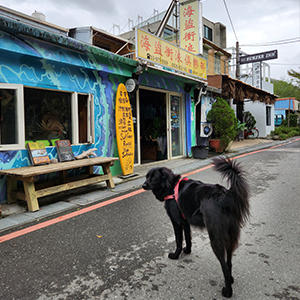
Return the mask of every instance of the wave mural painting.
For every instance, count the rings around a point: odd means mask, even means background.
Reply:
[[[59,38],[56,43],[51,43],[28,36],[19,34],[27,25],[15,23],[15,30],[13,34],[0,30],[1,43],[0,48],[0,86],[10,84],[21,85],[24,96],[24,101],[31,101],[26,99],[26,93],[32,95],[34,89],[46,90],[67,94],[71,102],[77,97],[79,103],[79,95],[86,95],[87,103],[91,98],[93,111],[88,117],[92,118],[93,140],[89,135],[85,137],[87,142],[80,142],[80,132],[76,143],[71,147],[76,156],[89,148],[97,148],[96,156],[112,156],[116,153],[115,141],[114,101],[117,85],[121,82],[125,82],[126,78],[130,77],[136,65],[134,61],[121,58],[106,51],[95,47],[84,45],[76,51],[72,48],[77,44],[71,40],[62,41],[71,47],[61,47]],[[30,165],[28,154],[25,147],[12,151],[8,149],[0,151],[0,169],[17,168]],[[0,182],[0,203],[5,201],[5,177],[1,177]],[[72,121],[74,108],[71,103],[69,116],[70,120],[69,133],[70,137],[74,136]],[[50,144],[46,148],[50,159],[57,157],[56,148]],[[112,169],[112,174],[121,172],[118,163]],[[28,136],[29,130],[25,130],[25,142],[31,140]],[[101,168],[95,168],[96,173],[102,172]],[[60,124],[66,125],[63,119]],[[25,128],[29,123],[24,121]],[[37,34],[38,28],[32,34]],[[29,117],[25,115],[24,120]],[[52,38],[50,33],[48,38]],[[77,111],[79,116],[81,111]]]

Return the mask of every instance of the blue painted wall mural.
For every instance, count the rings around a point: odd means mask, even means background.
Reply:
[[[55,90],[92,94],[94,98],[94,112],[95,142],[92,146],[87,144],[71,146],[75,155],[79,154],[83,151],[93,147],[97,148],[97,156],[114,156],[115,148],[114,98],[118,84],[125,81],[132,73],[129,66],[120,67],[119,64],[111,62],[102,63],[90,53],[86,55],[30,38],[19,38],[4,32],[0,31],[0,83],[5,83],[22,84],[27,87],[34,87],[45,88]],[[0,151],[0,169],[5,169],[16,168],[30,165],[27,149],[16,151]],[[3,176],[0,180],[0,202],[5,201],[5,179]],[[46,147],[50,158],[56,158],[57,155],[55,147]],[[119,171],[118,162],[111,172],[118,173]],[[101,171],[100,168],[95,171]]]
[[[72,146],[73,151],[76,156],[89,148],[97,148],[97,156],[117,156],[115,134],[114,106],[116,92],[119,83],[123,83],[130,77],[135,70],[137,63],[129,60],[124,59],[110,53],[99,53],[98,49],[81,52],[81,48],[76,51],[27,36],[16,34],[11,34],[0,30],[0,83],[22,84],[26,87],[34,87],[62,91],[92,94],[94,98],[94,111],[95,143],[91,145],[84,144]],[[186,138],[187,154],[190,154],[190,147],[194,142],[189,131],[195,127],[194,120],[191,120],[191,95],[184,92],[184,79],[172,74],[165,74],[159,71],[148,70],[139,77],[139,84],[145,86],[172,91],[182,94],[186,105]],[[0,169],[17,168],[30,165],[27,150],[23,149],[16,151],[0,151]],[[5,201],[5,177],[0,178],[0,203]],[[57,158],[56,147],[46,147],[50,158]],[[118,162],[112,168],[113,175],[120,174],[120,167]],[[96,172],[101,172],[100,168],[96,168]]]

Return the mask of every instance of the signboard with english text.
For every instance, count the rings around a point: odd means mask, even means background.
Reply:
[[[258,62],[266,60],[274,59],[278,58],[278,51],[276,50],[271,50],[273,51],[269,51],[255,54],[242,56],[239,59],[239,63],[242,64],[246,64],[251,63]]]

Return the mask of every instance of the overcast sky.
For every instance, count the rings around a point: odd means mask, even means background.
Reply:
[[[36,10],[45,14],[48,22],[64,27],[68,28],[92,25],[98,28],[103,29],[112,33],[113,24],[118,24],[123,31],[128,31],[128,18],[132,19],[136,25],[139,16],[142,16],[144,20],[152,16],[155,8],[160,12],[167,9],[172,0],[130,0],[126,1],[122,0],[39,0],[0,0],[0,5],[31,15]],[[300,0],[226,0],[226,1],[240,45],[259,44],[276,41],[289,39],[298,37],[300,39]],[[288,80],[287,70],[292,68],[300,72],[300,42],[295,43],[268,46],[252,47],[247,47],[241,46],[242,50],[250,54],[262,52],[275,49],[278,49],[278,59],[268,61],[271,66],[271,77],[277,79],[283,79]],[[224,6],[224,0],[202,0],[203,4],[203,16],[214,22],[221,22],[227,27],[227,47],[235,46],[236,39]]]

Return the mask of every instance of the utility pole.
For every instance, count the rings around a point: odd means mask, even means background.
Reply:
[[[244,109],[244,102],[242,101],[237,101],[236,104],[236,115],[238,120],[242,123],[244,122],[244,113],[243,115]],[[236,79],[239,80],[240,78],[240,66],[239,43],[240,42],[236,41]]]
[[[236,41],[236,79],[238,79],[239,81],[240,77],[240,66],[239,51],[239,43],[240,42]]]
[[[288,127],[290,127],[290,103],[291,99],[288,99],[289,103],[288,114],[287,122],[288,120]]]

